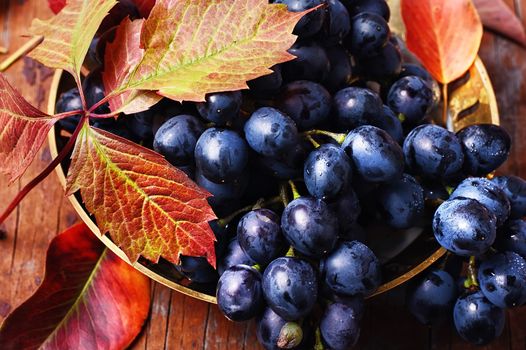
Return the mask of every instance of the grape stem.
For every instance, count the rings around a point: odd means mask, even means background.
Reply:
[[[320,328],[318,327],[315,332],[315,342],[314,349],[317,350],[325,350],[323,343],[322,344],[321,333]]]
[[[287,187],[287,183],[281,183],[280,186],[280,192],[279,190],[280,197],[284,207],[286,207],[289,203],[290,201],[288,195]]]
[[[343,133],[335,133],[323,130],[313,129],[315,130],[311,130],[303,132],[302,135],[306,136],[308,138],[313,136],[320,135],[327,136],[335,140],[337,143],[342,144],[344,141],[347,134]]]
[[[479,285],[477,278],[476,260],[475,256],[471,256],[469,260],[468,268],[467,277],[466,281],[464,283],[464,287],[468,289],[478,289]]]
[[[295,257],[295,255],[294,248],[291,246],[290,246],[286,254],[284,255],[287,257]]]
[[[306,135],[307,140],[316,148],[319,148],[320,146],[320,144],[315,140],[314,139],[311,135]]]
[[[87,119],[87,115],[84,115],[79,123],[76,128],[73,134],[65,146],[54,160],[37,176],[22,189],[12,201],[7,208],[0,217],[0,225],[4,222],[19,204],[32,189],[46,178],[69,154],[73,148],[76,142],[76,138],[82,129],[84,124]]]
[[[249,205],[245,206],[230,214],[224,218],[218,219],[217,223],[221,228],[225,228],[229,223],[239,215],[252,210],[269,206],[275,204],[281,203],[282,201],[281,196],[277,196],[266,200],[259,200],[254,204]]]
[[[292,180],[289,180],[288,182],[291,189],[293,195],[293,199],[296,199],[301,197],[301,195],[299,193],[295,184]]]

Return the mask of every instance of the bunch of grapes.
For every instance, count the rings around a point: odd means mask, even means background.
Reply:
[[[353,347],[359,337],[364,298],[375,292],[382,280],[379,260],[367,245],[367,225],[381,221],[395,229],[405,229],[431,221],[436,240],[453,254],[470,258],[468,279],[462,289],[446,270],[432,270],[408,292],[408,304],[412,313],[425,324],[435,324],[453,313],[456,328],[462,337],[477,344],[485,344],[503,332],[504,309],[526,303],[526,224],[520,220],[526,213],[526,182],[515,176],[484,178],[506,161],[510,148],[510,137],[497,125],[472,125],[455,134],[433,122],[430,113],[441,101],[437,82],[406,52],[401,41],[392,34],[387,23],[390,13],[385,0],[276,0],[270,2],[286,4],[290,11],[302,11],[321,6],[304,17],[296,26],[297,41],[289,51],[298,58],[272,68],[273,73],[249,82],[250,90],[209,94],[203,103],[178,103],[164,99],[150,110],[116,119],[97,119],[94,125],[155,150],[213,195],[209,202],[220,219],[210,224],[217,237],[218,270],[213,269],[204,258],[182,256],[178,271],[195,284],[217,283],[217,305],[229,320],[242,321],[257,318],[257,338],[266,349],[305,349],[315,346],[338,350]],[[88,104],[92,106],[104,97],[100,65],[83,81]],[[56,106],[59,113],[81,108],[78,90],[63,92]],[[99,63],[114,29],[110,28],[96,38],[90,52],[91,61]],[[72,131],[80,118],[72,117],[59,122],[63,130]],[[101,105],[96,113],[109,113],[108,105]]]

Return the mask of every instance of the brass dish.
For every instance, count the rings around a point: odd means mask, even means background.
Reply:
[[[499,118],[496,100],[491,83],[483,63],[477,58],[476,62],[465,76],[450,85],[449,117],[448,128],[455,131],[469,124],[482,123],[488,123],[499,124]],[[68,197],[79,216],[101,240],[107,247],[121,258],[152,279],[175,290],[195,298],[212,303],[216,303],[216,298],[212,295],[213,291],[204,292],[197,290],[191,286],[185,285],[183,281],[171,279],[160,269],[150,263],[140,260],[134,263],[130,261],[121,249],[115,245],[107,235],[101,235],[100,231],[93,220],[82,205],[78,195],[73,195]],[[406,282],[430,266],[443,256],[446,251],[433,241],[432,249],[428,255],[420,261],[413,264],[406,270],[391,278],[383,284],[379,288],[371,297],[381,294]],[[56,100],[63,80],[63,71],[56,71],[52,82],[47,111],[50,115],[54,113]],[[60,137],[53,128],[49,134],[48,139],[52,156],[56,157],[58,153],[58,145],[57,141]],[[56,169],[60,181],[64,187],[66,182],[64,165]],[[418,243],[411,242],[408,246],[413,246]],[[429,241],[427,247],[429,251]]]

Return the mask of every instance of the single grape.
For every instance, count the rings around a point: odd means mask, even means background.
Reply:
[[[494,214],[497,220],[497,226],[502,225],[508,218],[510,211],[510,203],[505,194],[496,184],[485,178],[468,178],[459,184],[450,197],[451,199],[461,197],[474,199],[484,205],[488,210]]]
[[[290,202],[284,210],[281,219],[281,224],[284,236],[294,248],[301,253],[309,257],[319,258],[332,250],[338,237],[338,221],[335,215],[327,204],[321,200],[308,197],[301,197]]]
[[[404,174],[401,178],[392,182],[383,185],[378,188],[378,209],[386,223],[393,228],[404,229],[414,226],[423,215],[424,211],[424,192],[422,186],[410,175]]]
[[[276,65],[271,67],[272,73],[247,82],[250,89],[250,91],[254,92],[258,95],[273,95],[277,93],[281,87],[283,82],[283,78],[281,72],[281,65]]]
[[[242,217],[237,227],[237,238],[240,246],[250,258],[260,265],[266,265],[284,253],[287,247],[285,238],[282,234],[280,224],[280,217],[275,213],[268,209],[257,209],[249,212]]]
[[[310,153],[305,163],[304,170],[304,179],[308,192],[314,197],[321,199],[333,199],[341,193],[350,183],[352,175],[351,161],[343,149],[338,146],[331,144],[324,144]]]
[[[261,274],[255,269],[246,265],[235,265],[224,272],[219,279],[216,290],[217,302],[220,311],[229,319],[233,321],[246,321],[256,316],[262,308],[264,303],[261,286]]]
[[[294,60],[287,62],[282,65],[282,75],[285,81],[306,80],[317,82],[322,82],[327,78],[331,69],[330,62],[325,49],[319,45],[313,42],[298,41],[287,51],[296,57]]]
[[[218,277],[217,271],[209,264],[206,258],[202,257],[184,256],[182,255],[180,259],[182,263],[178,266],[181,272],[191,281],[197,283],[209,283],[216,282]]]
[[[101,67],[91,71],[86,77],[82,83],[82,88],[84,92],[85,97],[87,106],[89,108],[93,106],[100,101],[105,97],[105,93],[104,86],[102,80],[102,71]],[[110,113],[109,103],[105,103],[95,109],[94,113],[99,114],[106,114]]]
[[[349,4],[348,8],[352,15],[355,15],[360,13],[365,12],[376,14],[383,17],[388,22],[390,18],[390,10],[389,6],[385,0],[346,0]]]
[[[320,331],[323,342],[331,349],[336,350],[347,350],[357,343],[360,333],[359,317],[353,308],[343,303],[332,303],[325,309],[320,321]]]
[[[440,102],[441,96],[441,92],[440,87],[437,82],[426,69],[421,66],[417,64],[411,63],[403,63],[401,71],[399,75],[399,78],[410,76],[417,76],[421,78],[426,82],[427,82],[433,93],[433,105],[436,106]]]
[[[464,167],[467,173],[476,176],[483,176],[495,170],[507,160],[511,146],[511,139],[507,132],[500,126],[491,124],[478,124],[468,126],[459,131],[457,135],[462,144],[465,157]]]
[[[218,273],[221,275],[227,270],[232,267],[236,265],[245,265],[252,266],[257,263],[251,259],[241,248],[237,239],[238,238],[233,238],[229,243],[223,255],[221,255],[221,258],[217,260]]]
[[[331,96],[327,90],[322,85],[309,81],[300,80],[292,82],[286,85],[280,93],[277,101],[277,108],[293,119],[299,129],[305,130],[326,122],[329,116],[332,101]]]
[[[79,110],[83,109],[81,100],[79,92],[77,88],[73,88],[68,90],[60,95],[56,103],[55,110],[57,114]],[[58,125],[63,129],[71,133],[75,130],[80,120],[81,116],[80,114],[58,120]]]
[[[478,270],[478,280],[483,294],[490,302],[499,307],[504,308],[509,308],[523,305],[526,301],[526,260],[518,254],[514,252],[505,252],[494,255],[487,260],[483,261]]]
[[[496,218],[486,207],[474,199],[464,198],[456,198],[442,203],[435,212],[433,220],[433,229],[435,237],[442,246],[455,254],[463,256],[476,256],[485,253],[493,243],[496,237]]]
[[[497,234],[497,238],[495,243],[495,247],[502,252],[507,251],[511,251],[516,253],[526,258],[526,222],[522,220],[510,220],[504,225],[500,227]]]
[[[150,110],[145,111],[128,115],[124,117],[124,119],[126,126],[130,131],[138,142],[147,143],[151,143],[154,136],[153,131],[153,127],[154,111],[150,109]]]
[[[330,46],[325,49],[330,63],[330,70],[326,78],[323,82],[323,85],[331,92],[335,92],[346,87],[352,79],[353,72],[351,58],[350,54],[341,46]]]
[[[526,181],[519,177],[511,175],[507,176],[499,176],[492,179],[492,181],[500,188],[501,188],[506,195],[510,203],[511,207],[510,215],[510,219],[518,219],[526,216]]]
[[[352,296],[359,295],[366,296],[372,293],[377,289],[381,282],[381,274],[379,261],[372,251],[365,245],[357,241],[344,241],[339,243],[333,251],[325,258],[323,272],[327,286],[335,292],[345,296]]]
[[[326,23],[325,27],[326,29],[324,35],[327,40],[332,43],[336,44],[341,42],[347,36],[350,31],[351,27],[350,17],[349,13],[344,5],[338,0],[327,0],[327,6],[328,4]]]
[[[393,84],[389,91],[387,99],[387,103],[392,110],[397,114],[402,114],[409,123],[416,124],[422,120],[433,105],[433,92],[428,84],[422,78],[415,76],[407,76],[400,79]]]
[[[402,66],[402,57],[399,49],[394,45],[388,42],[385,46],[379,49],[377,54],[374,56],[358,59],[358,62],[360,75],[376,81],[385,82],[395,77],[400,73]]]
[[[330,202],[329,201],[329,206],[336,215],[338,221],[338,225],[340,229],[340,235],[348,234],[352,234],[351,230],[352,231],[356,229],[356,223],[361,212],[361,208],[360,203],[358,197],[351,187],[348,187],[336,198]]]
[[[486,345],[501,335],[504,327],[505,319],[505,311],[491,303],[480,291],[479,291],[459,297],[455,305],[453,314],[455,327],[459,335],[466,341],[479,345]]]
[[[278,315],[288,321],[297,320],[309,314],[313,308],[317,300],[318,288],[316,273],[309,263],[302,259],[291,257],[282,257],[273,261],[265,270],[263,276],[263,291],[266,302]]]
[[[158,130],[155,135],[153,146],[154,150],[162,155],[171,163],[176,166],[187,165],[193,162],[196,143],[199,138],[205,129],[203,124],[196,117],[189,115],[178,115],[166,121]]]
[[[343,143],[342,147],[352,160],[354,166],[354,170],[359,174],[362,179],[368,182],[375,183],[390,182],[401,177],[404,166],[404,159],[401,147],[391,137],[388,133],[374,126],[362,126],[355,129],[348,134]]]
[[[314,35],[320,31],[323,25],[326,15],[324,9],[320,8],[302,17],[296,25],[294,29],[294,34],[303,37],[309,37]],[[315,7],[324,4],[324,0],[274,0],[274,3],[279,4],[286,4],[289,11],[294,12],[301,12]]]
[[[278,344],[282,332],[285,326],[288,327],[290,324],[273,311],[269,306],[256,318],[256,335],[259,342],[266,350],[281,350],[285,348],[279,347]],[[297,350],[303,349],[308,350],[308,329],[303,329],[302,334],[302,339],[298,340],[297,336],[287,340],[289,340],[288,346],[293,340],[295,344],[300,340],[300,345],[291,348]],[[305,328],[307,322],[303,322],[303,328]]]
[[[299,141],[297,128],[293,120],[289,117],[276,109],[269,107],[264,107],[255,111],[245,125],[244,130],[246,139],[251,148],[258,153],[264,156],[273,157],[278,157],[284,153],[289,152],[292,147],[296,146]]]
[[[213,196],[208,200],[215,205],[219,205],[221,202],[241,198],[247,189],[249,181],[248,173],[246,172],[241,173],[237,178],[229,178],[228,181],[217,183],[208,179],[203,175],[202,170],[198,168],[195,173],[195,180],[198,185],[212,194]]]
[[[432,179],[448,179],[456,175],[461,171],[464,158],[460,142],[456,136],[444,128],[437,125],[426,124],[417,127],[410,132],[404,141],[403,148],[406,164],[413,173]]]
[[[402,124],[396,115],[388,106],[384,105],[383,108],[383,113],[370,117],[370,124],[379,128],[386,131],[397,143],[402,144],[403,142],[404,136]]]
[[[248,148],[246,142],[234,131],[217,128],[208,128],[199,138],[195,147],[195,155],[196,165],[202,172],[205,177],[212,181],[218,182],[227,181],[233,178],[240,176],[245,169],[248,162]]]
[[[351,53],[361,58],[376,56],[387,43],[390,35],[389,27],[385,19],[380,16],[373,13],[363,12],[358,14],[351,19],[351,30],[349,34],[350,48]]]
[[[383,114],[383,104],[381,98],[371,90],[357,87],[348,87],[337,92],[334,96],[333,101],[334,111],[337,123],[346,130],[351,130],[359,126],[365,125],[370,123],[370,121]]]
[[[410,312],[416,317],[418,321],[425,325],[436,325],[447,319],[450,315],[457,297],[457,286],[452,276],[447,272],[443,270],[431,270],[407,291],[406,301]]]
[[[237,118],[242,104],[242,95],[240,91],[234,91],[232,92],[222,92],[207,94],[204,102],[197,103],[196,106],[199,113],[205,120],[215,123],[218,126],[223,126]]]

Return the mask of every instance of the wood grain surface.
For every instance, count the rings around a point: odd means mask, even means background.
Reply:
[[[79,219],[66,199],[57,178],[53,174],[27,196],[18,209],[1,228],[0,251],[0,323],[13,308],[30,296],[41,283],[44,271],[45,254],[49,241],[58,233]],[[209,349],[261,349],[256,340],[254,323],[235,324],[226,320],[215,306],[191,298],[154,283],[152,290],[153,300],[150,318],[140,336],[132,345],[131,349]],[[514,141],[511,157],[501,171],[526,177],[526,51],[515,44],[490,32],[485,32],[480,54],[487,67],[497,94],[503,127],[511,134]],[[475,349],[461,340],[449,325],[431,329],[420,325],[411,316],[404,307],[404,287],[396,289],[369,302],[362,328],[362,335],[357,349]],[[0,0],[0,47],[6,47],[12,53],[29,39],[25,35],[33,17],[46,18],[52,15],[45,0]],[[6,72],[7,78],[33,103],[44,110],[50,82],[51,71],[26,58],[19,61]],[[526,349],[526,307],[508,311],[506,327],[501,337],[491,345],[477,349]],[[4,209],[20,188],[42,170],[50,161],[50,154],[46,145],[21,180],[9,187],[6,177],[0,177],[0,210]],[[526,0],[506,0],[526,24]],[[0,55],[1,62],[7,55]]]

